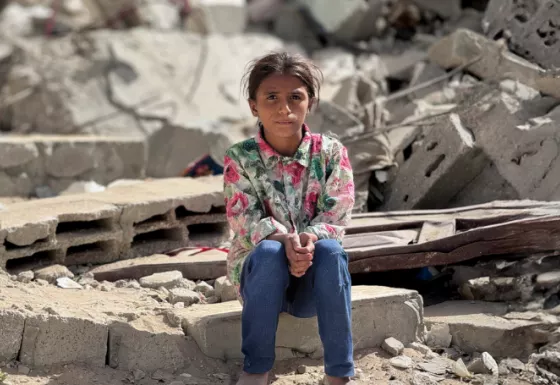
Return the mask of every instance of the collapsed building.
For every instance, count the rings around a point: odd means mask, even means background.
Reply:
[[[178,370],[201,351],[205,359],[239,359],[239,307],[224,272],[229,233],[225,219],[220,177],[180,178],[189,164],[207,155],[219,162],[228,146],[253,134],[255,128],[239,84],[247,62],[271,50],[286,50],[308,54],[321,68],[325,77],[320,103],[307,121],[313,130],[335,135],[348,147],[356,183],[356,212],[344,242],[356,286],[354,297],[357,348],[384,346],[395,357],[391,366],[414,372],[414,385],[475,375],[486,384],[508,374],[532,383],[556,383],[560,374],[560,261],[560,206],[560,3],[556,0],[518,1],[356,0],[343,3],[329,0],[178,1],[0,1],[0,209],[0,268],[6,293],[0,316],[9,329],[0,327],[0,336],[11,342],[0,350],[0,360],[33,367],[88,361],[122,370]],[[59,302],[43,309],[34,302],[29,287],[59,298],[61,290],[79,290],[102,302],[104,294],[141,304],[142,313],[100,305],[95,317]],[[285,318],[280,321],[278,357],[320,357],[322,353],[313,324]],[[420,351],[424,361],[410,366],[399,347],[385,340],[391,336]],[[57,339],[62,330],[81,342],[58,351]],[[143,340],[156,339],[149,354],[137,351]],[[80,307],[89,302],[81,293],[73,300]],[[390,325],[378,309],[400,321]],[[18,307],[18,297],[33,310]],[[287,333],[294,326],[302,335]]]

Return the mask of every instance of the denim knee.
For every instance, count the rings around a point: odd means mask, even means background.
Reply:
[[[314,259],[314,263],[320,263],[323,261],[331,261],[335,258],[338,258],[344,251],[341,245],[338,241],[331,239],[324,239],[316,242],[315,245]]]
[[[315,250],[313,262],[316,277],[320,277],[327,281],[332,283],[337,282],[342,286],[347,286],[350,282],[350,276],[348,270],[348,258],[346,252],[338,241],[330,239],[326,239],[315,242]]]
[[[266,264],[268,269],[281,268],[286,265],[286,259],[287,259],[284,246],[283,244],[277,241],[271,240],[263,240],[256,246],[252,253],[255,256],[251,260],[253,264]]]

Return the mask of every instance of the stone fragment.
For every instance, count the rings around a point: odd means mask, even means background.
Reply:
[[[81,285],[70,278],[66,277],[56,278],[56,285],[61,288],[64,289],[84,289]]]
[[[226,35],[242,33],[245,29],[247,20],[246,0],[197,0],[192,2],[191,11],[189,14],[189,19],[186,25],[187,31],[208,34],[222,34]]]
[[[237,299],[237,291],[235,287],[229,280],[225,275],[216,279],[214,287],[215,289],[215,295],[220,298],[220,302],[232,301]]]
[[[449,360],[439,357],[437,357],[432,359],[428,362],[419,363],[418,366],[421,369],[429,373],[436,375],[441,375],[445,374],[450,366]]]
[[[105,190],[105,187],[99,184],[94,181],[78,181],[72,183],[68,188],[62,191],[59,195],[65,195],[76,194],[87,193],[100,192]]]
[[[484,365],[491,374],[495,376],[498,376],[499,372],[498,365],[492,356],[487,352],[483,352],[482,355],[482,360]]]
[[[35,279],[41,279],[46,281],[52,284],[55,284],[57,279],[62,277],[73,278],[74,274],[64,265],[53,265],[35,270]]]
[[[13,52],[13,48],[11,45],[4,43],[0,43],[0,64],[2,64],[8,61],[12,56]]]
[[[468,378],[472,376],[461,358],[460,358],[453,364],[451,369],[454,374],[461,378]]]
[[[427,335],[426,343],[429,347],[436,348],[447,348],[451,345],[452,337],[450,333],[449,325],[441,323],[442,324],[432,324],[429,328]]]
[[[20,282],[24,283],[28,283],[32,281],[34,279],[35,275],[33,272],[34,271],[22,271],[24,272],[20,272],[17,276],[17,280]]]
[[[188,289],[182,288],[174,288],[170,290],[169,298],[169,302],[173,304],[182,303],[187,306],[200,302],[200,297],[198,293]]]
[[[102,322],[82,318],[51,315],[35,315],[27,317],[21,346],[20,361],[25,365],[32,367],[40,367],[73,363],[82,363],[97,367],[104,367],[107,353],[108,326]]]
[[[139,282],[142,287],[156,289],[162,287],[169,289],[176,287],[180,285],[183,279],[183,274],[179,271],[168,271],[170,272],[156,273],[139,279]]]
[[[180,25],[180,11],[177,5],[172,3],[155,1],[150,1],[140,5],[138,11],[141,18],[154,29],[163,30],[169,30],[178,29]]]
[[[410,344],[409,347],[425,355],[432,353],[432,350],[427,346],[423,344],[416,342],[414,342]]]
[[[206,282],[202,281],[196,285],[194,289],[194,291],[199,292],[203,294],[207,297],[209,297],[214,296],[215,292],[214,288]]]
[[[404,356],[398,356],[390,359],[389,362],[393,367],[400,369],[408,369],[412,367],[413,363],[412,359],[410,357]]]
[[[30,369],[30,368],[24,365],[18,365],[18,374],[21,374],[25,376],[29,374],[31,370]]]
[[[19,312],[6,309],[0,309],[0,334],[0,363],[7,363],[17,359],[20,350],[24,327],[26,317]]]
[[[404,345],[399,341],[396,339],[392,337],[390,337],[383,342],[382,348],[387,352],[393,356],[397,356],[401,354],[404,349]]]
[[[481,59],[467,67],[468,71],[484,79],[491,80],[503,80],[503,75],[508,74],[523,83],[551,96],[560,97],[560,77],[549,74],[538,66],[508,51],[504,46],[497,42],[489,40],[484,36],[465,29],[459,29],[452,34],[444,38],[430,48],[429,53],[430,60],[447,69],[469,64],[479,58]]]
[[[296,373],[302,375],[300,374],[305,374],[307,371],[307,367],[304,365],[299,365],[297,369],[296,368]]]

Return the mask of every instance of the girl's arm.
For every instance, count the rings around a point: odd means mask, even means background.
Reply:
[[[304,229],[304,232],[314,234],[320,239],[335,239],[341,241],[343,237],[345,228],[349,223],[355,200],[354,189],[353,174],[346,147],[342,145],[339,141],[334,141],[332,151],[327,169],[332,171],[328,177],[317,202],[316,217],[311,221],[310,225]]]
[[[244,248],[249,250],[256,246],[261,241],[273,234],[287,234],[288,232],[285,226],[280,223],[273,218],[266,215],[255,190],[247,174],[237,159],[231,148],[226,154],[224,161],[224,189],[227,219],[232,230]]]

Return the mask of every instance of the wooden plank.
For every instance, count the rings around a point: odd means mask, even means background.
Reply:
[[[545,252],[554,252],[560,249],[560,216],[546,216],[548,217],[526,219],[475,229],[437,240],[405,246],[387,247],[366,247],[347,249],[350,261],[350,272],[357,273],[425,267],[450,264],[481,257],[518,255],[529,255]]]
[[[455,235],[456,227],[455,219],[450,221],[438,222],[426,221],[423,225],[418,238],[418,243],[423,243],[452,236]]]
[[[346,231],[348,235],[367,232],[399,230],[421,227],[425,221],[440,222],[455,220],[457,231],[463,231],[482,226],[488,226],[494,224],[526,218],[552,215],[560,213],[560,202],[548,202],[526,201],[498,201],[487,204],[440,210],[427,210],[380,212],[354,215]]]

